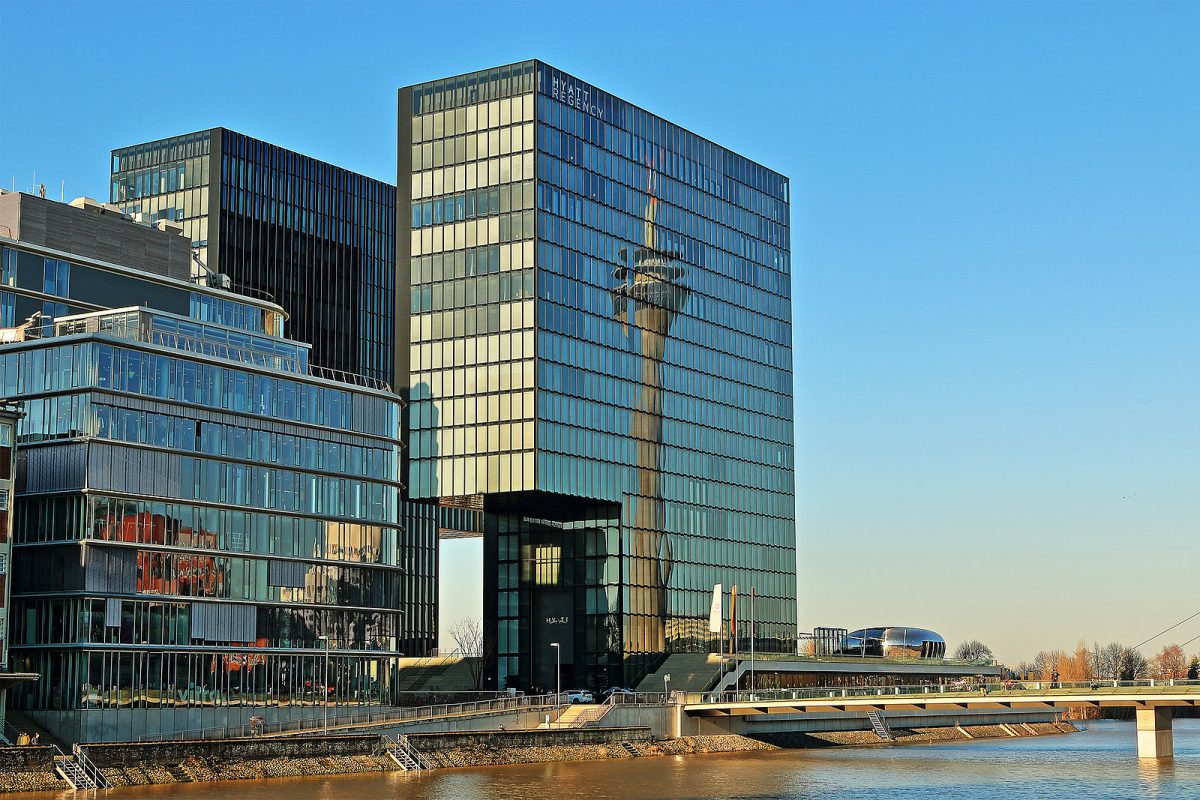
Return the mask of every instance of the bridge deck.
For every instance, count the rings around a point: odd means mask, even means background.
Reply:
[[[1133,686],[1122,685],[1105,687],[1075,686],[1048,688],[1002,688],[998,686],[966,691],[945,691],[943,687],[920,687],[916,692],[910,687],[810,691],[806,690],[740,693],[727,699],[711,696],[689,696],[684,703],[684,712],[691,716],[746,716],[760,714],[791,714],[845,712],[866,712],[876,710],[942,710],[1095,707],[1166,708],[1200,706],[1200,682],[1187,682],[1180,685]]]

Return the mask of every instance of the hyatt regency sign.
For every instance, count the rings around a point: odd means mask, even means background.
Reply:
[[[550,96],[555,99],[567,105],[585,112],[600,119],[604,119],[604,108],[593,102],[592,90],[585,88],[580,84],[563,80],[557,77],[551,77]]]

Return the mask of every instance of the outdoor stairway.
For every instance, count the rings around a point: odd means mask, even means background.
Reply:
[[[888,726],[886,721],[878,711],[868,711],[867,715],[873,730],[878,737],[886,741],[895,741],[896,738]]]
[[[386,735],[382,737],[385,751],[390,758],[404,771],[419,771],[430,769],[431,765],[409,742],[408,737],[403,735],[394,738]]]
[[[664,678],[668,673],[671,677],[668,688],[673,691],[703,692],[711,688],[721,667],[721,658],[719,654],[699,653],[678,653],[668,656],[658,670],[644,677],[634,689],[640,693],[662,693],[664,689]]]
[[[592,705],[574,704],[564,709],[557,719],[548,724],[544,722],[539,724],[538,728],[580,728],[599,721],[614,707],[609,704]]]
[[[623,750],[624,750],[632,757],[641,757],[641,752],[637,747],[629,742],[625,741],[620,743]]]
[[[416,663],[403,665],[398,673],[397,692],[425,692],[478,691],[469,659],[458,656],[436,656],[418,660]]]
[[[57,746],[52,745],[55,751],[54,760],[55,772],[72,787],[73,792],[82,791],[94,791],[102,789],[107,793],[110,787],[107,780],[80,749],[78,745],[74,746],[71,755],[64,754]]]

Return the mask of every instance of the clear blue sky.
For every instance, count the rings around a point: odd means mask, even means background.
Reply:
[[[221,124],[386,180],[395,175],[395,89],[401,85],[535,56],[754,158],[792,177],[801,625],[911,624],[937,628],[952,642],[977,635],[1010,661],[1083,638],[1135,642],[1200,608],[1200,100],[1200,4],[682,4],[349,4],[0,3],[0,181],[28,189],[34,170],[52,194],[105,196],[109,148]],[[449,616],[478,613],[478,543],[447,546],[461,560],[445,572],[456,591],[443,594]],[[1200,633],[1200,617],[1179,629],[1177,642]]]

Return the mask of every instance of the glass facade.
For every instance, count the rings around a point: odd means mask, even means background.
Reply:
[[[285,316],[281,308],[275,304],[166,278],[156,279],[152,274],[125,269],[21,242],[0,246],[0,262],[3,266],[0,283],[10,291],[0,291],[0,327],[12,327],[36,312],[44,314],[40,324],[48,324],[60,317],[140,303],[200,322],[212,322],[236,329],[235,337],[242,333],[261,334],[282,341]]]
[[[312,365],[395,385],[395,187],[229,130],[219,128],[113,151],[112,201],[126,212],[143,214],[152,219],[166,216],[182,223],[205,267],[228,277],[239,291],[269,296],[290,314],[290,336],[312,344]]]
[[[112,154],[110,200],[126,213],[140,216],[146,223],[166,219],[181,224],[201,262],[208,265],[209,228],[211,187],[218,177],[211,169],[210,155],[214,148],[213,137],[217,131],[202,131],[193,134],[116,150]]]
[[[500,685],[548,687],[554,669],[552,641],[561,644],[564,681],[591,686],[631,684],[671,652],[716,650],[720,636],[706,630],[713,584],[755,589],[758,647],[789,647],[796,633],[791,357],[789,187],[787,178],[540,62],[526,62],[401,90],[398,219],[410,232],[399,240],[401,276],[408,278],[409,375],[409,485],[416,498],[483,495],[485,510],[485,627],[497,653],[492,677]]]
[[[395,395],[309,375],[305,345],[212,320],[269,325],[263,318],[198,302],[208,321],[138,307],[59,319],[51,336],[0,347],[0,397],[21,399],[27,411],[16,428],[24,455],[24,482],[14,524],[14,553],[23,566],[14,574],[12,662],[43,678],[14,692],[13,703],[67,741],[122,740],[167,731],[244,723],[252,713],[272,719],[314,718],[331,702],[330,719],[345,711],[390,704],[397,658],[429,651],[435,636],[436,530],[406,525],[401,506],[399,404]]]

